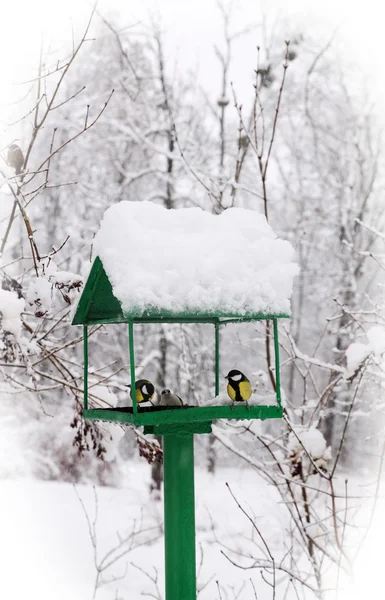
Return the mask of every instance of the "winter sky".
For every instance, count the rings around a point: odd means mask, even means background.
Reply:
[[[383,5],[376,0],[368,0],[364,3],[347,0],[324,0],[320,2],[313,0],[233,0],[234,29],[241,29],[250,24],[261,22],[261,6],[272,21],[287,22],[288,31],[301,25],[304,32],[318,32],[320,40],[327,42],[337,29],[336,44],[347,60],[357,64],[365,74],[372,97],[382,104],[385,99],[385,81],[382,64],[383,48]],[[90,12],[92,3],[87,0],[33,0],[20,0],[16,2],[7,2],[0,24],[0,50],[2,59],[0,66],[1,95],[0,100],[0,120],[2,135],[6,124],[16,116],[14,102],[25,94],[25,88],[19,84],[34,77],[42,38],[46,49],[61,50],[71,41],[72,31],[80,32]],[[162,23],[167,39],[169,54],[172,58],[178,57],[178,63],[197,69],[200,81],[207,89],[218,84],[211,74],[218,73],[217,60],[213,51],[213,42],[220,45],[222,38],[222,27],[217,6],[217,0],[146,0],[99,0],[98,9],[103,15],[112,12],[122,15],[121,26],[148,19],[149,14]],[[258,41],[250,34],[237,42],[232,78],[240,94],[249,87],[251,70],[255,65],[255,47]]]

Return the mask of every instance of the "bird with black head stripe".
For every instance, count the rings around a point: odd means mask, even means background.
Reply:
[[[136,401],[138,404],[148,402],[153,406],[152,400],[154,396],[155,390],[154,385],[148,380],[144,379],[140,379],[135,382],[136,397]],[[132,399],[132,389],[130,393]],[[131,389],[131,385],[127,386]]]
[[[227,392],[229,396],[232,401],[232,410],[234,407],[234,402],[246,402],[246,405],[249,411],[250,409],[248,401],[252,394],[252,389],[251,384],[248,378],[239,370],[234,369],[229,371],[229,373],[225,377],[228,381],[227,388]]]

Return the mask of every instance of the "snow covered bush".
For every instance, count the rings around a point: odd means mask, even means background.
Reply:
[[[290,474],[294,479],[297,475],[305,481],[309,476],[317,474],[320,471],[327,472],[328,464],[331,458],[331,447],[326,447],[326,442],[324,437],[321,432],[313,427],[309,429],[304,428],[291,431],[289,437],[287,447],[290,469]]]
[[[8,291],[0,288],[0,356],[2,361],[6,363],[16,362],[22,358],[21,337],[22,323],[22,319],[21,315],[24,310],[25,300],[14,291]]]

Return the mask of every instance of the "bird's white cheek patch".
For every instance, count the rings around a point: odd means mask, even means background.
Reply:
[[[143,393],[147,395],[149,394],[148,389],[146,385],[145,384],[142,388],[142,393]]]
[[[240,381],[242,377],[242,376],[238,374],[239,375],[235,375],[231,377],[231,380],[234,381]]]

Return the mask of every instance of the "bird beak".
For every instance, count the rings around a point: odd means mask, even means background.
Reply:
[[[228,379],[228,376],[224,376],[224,379]]]

